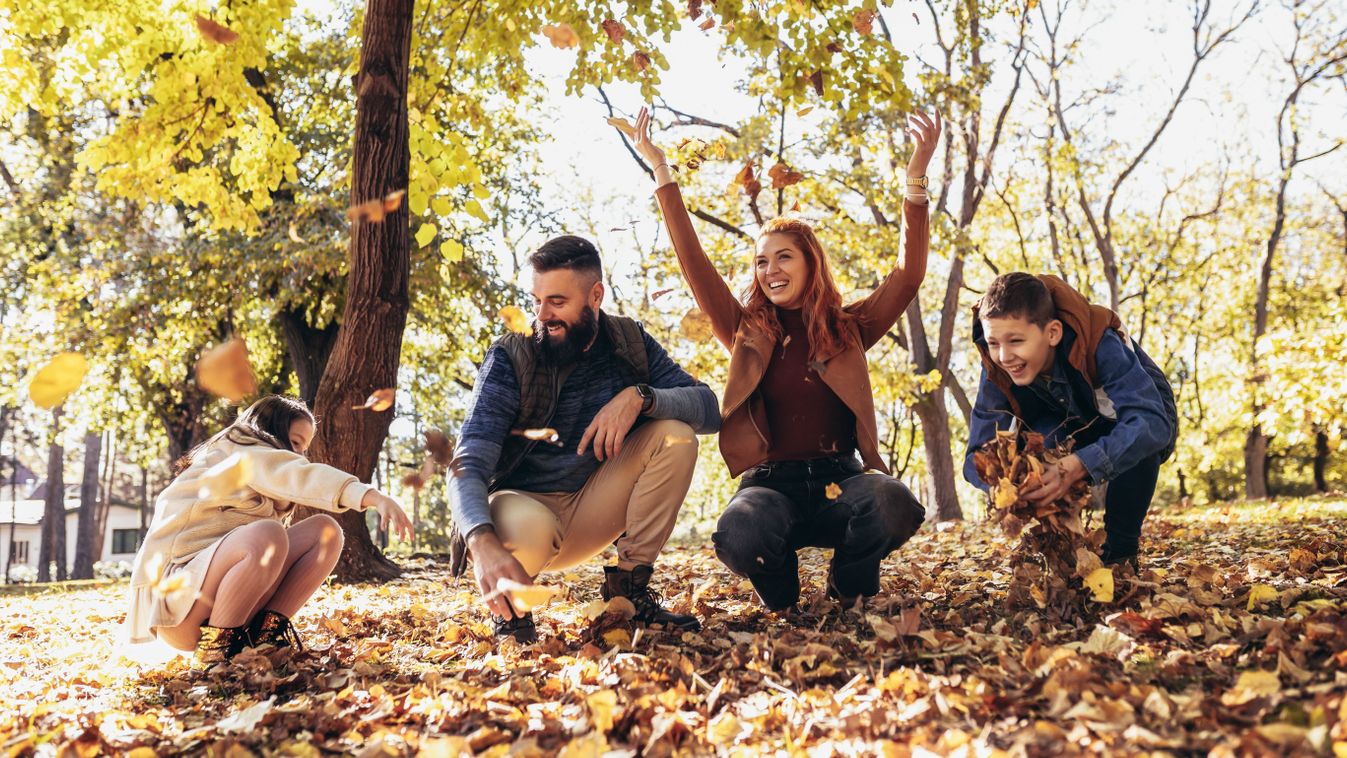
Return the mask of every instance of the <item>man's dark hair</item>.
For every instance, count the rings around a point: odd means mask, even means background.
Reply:
[[[1044,283],[1036,276],[1022,272],[1013,272],[1000,276],[994,280],[979,302],[979,318],[985,319],[1000,318],[1024,318],[1036,326],[1043,327],[1056,317],[1056,308],[1050,292]]]
[[[590,275],[596,280],[602,278],[602,266],[599,252],[592,242],[582,237],[571,235],[564,235],[550,239],[534,251],[528,258],[529,263],[535,272],[543,273],[561,269],[567,269]]]

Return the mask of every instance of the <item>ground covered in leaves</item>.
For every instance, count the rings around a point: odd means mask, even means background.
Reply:
[[[122,659],[114,635],[122,617],[125,586],[0,599],[0,745],[8,755],[174,754],[185,751],[229,755],[642,755],[765,754],[836,755],[1137,753],[1347,755],[1347,505],[1340,498],[1160,512],[1149,519],[1140,576],[1119,572],[1114,602],[1093,602],[1075,621],[1052,623],[1034,608],[1007,611],[1011,542],[987,523],[927,528],[884,564],[884,594],[862,611],[843,611],[820,596],[826,562],[813,550],[802,561],[812,599],[792,618],[762,612],[750,592],[701,546],[670,550],[655,580],[676,609],[699,612],[706,630],[682,635],[590,628],[600,575],[598,564],[544,579],[567,590],[537,614],[543,641],[531,647],[496,645],[468,588],[433,561],[410,562],[407,577],[384,587],[327,587],[297,620],[309,650],[249,651],[229,665],[196,671],[180,661],[149,667]]]

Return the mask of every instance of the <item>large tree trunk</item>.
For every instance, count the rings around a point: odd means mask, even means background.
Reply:
[[[309,324],[301,309],[288,308],[279,312],[277,316],[289,355],[300,386],[300,396],[311,409],[315,406],[319,384],[336,340],[339,329],[337,323],[332,323],[322,328],[315,328]]]
[[[38,578],[40,582],[52,582],[51,564],[55,562],[57,566],[55,577],[59,582],[67,579],[66,547],[66,534],[63,473],[64,451],[60,443],[60,430],[63,407],[59,405],[53,412],[53,431],[49,451],[44,508],[40,540]]]
[[[356,410],[372,390],[396,385],[402,338],[409,308],[408,283],[410,264],[409,218],[405,201],[381,223],[356,223],[352,228],[347,296],[340,330],[317,391],[315,409],[321,420],[310,457],[353,473],[363,481],[370,481],[393,414]],[[354,143],[352,194],[353,205],[408,188],[410,154],[407,105],[407,92],[413,0],[368,0],[362,36],[361,70],[357,78],[357,118]],[[397,576],[400,570],[375,547],[362,512],[349,512],[339,517],[347,540],[334,576],[340,581],[385,580]]]
[[[80,499],[74,564],[71,576],[74,579],[93,579],[93,565],[98,556],[95,554],[98,528],[99,466],[102,453],[102,437],[100,433],[91,431],[86,434],[84,442],[84,460],[80,491]]]

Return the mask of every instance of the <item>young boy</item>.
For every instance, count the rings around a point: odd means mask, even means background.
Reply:
[[[1024,495],[1033,502],[1049,502],[1063,495],[1081,478],[1096,486],[1107,483],[1104,520],[1106,535],[1102,558],[1106,564],[1136,563],[1141,527],[1155,490],[1160,464],[1172,454],[1177,436],[1177,413],[1173,392],[1162,371],[1123,330],[1116,313],[1092,304],[1058,277],[1016,272],[998,277],[974,308],[973,338],[982,356],[983,370],[972,420],[963,476],[984,491],[990,487],[976,473],[972,454],[1017,418],[1028,427],[1045,435],[1048,446],[1073,436],[1075,452],[1044,473],[1043,486]]]

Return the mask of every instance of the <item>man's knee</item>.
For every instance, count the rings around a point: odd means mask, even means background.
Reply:
[[[649,422],[650,432],[654,437],[658,445],[656,455],[672,455],[692,462],[696,460],[698,448],[698,438],[691,426],[682,421],[669,419],[662,419]]]
[[[508,494],[492,503],[494,527],[501,543],[534,575],[557,554],[560,548],[562,535],[559,521],[546,507],[530,498]]]

